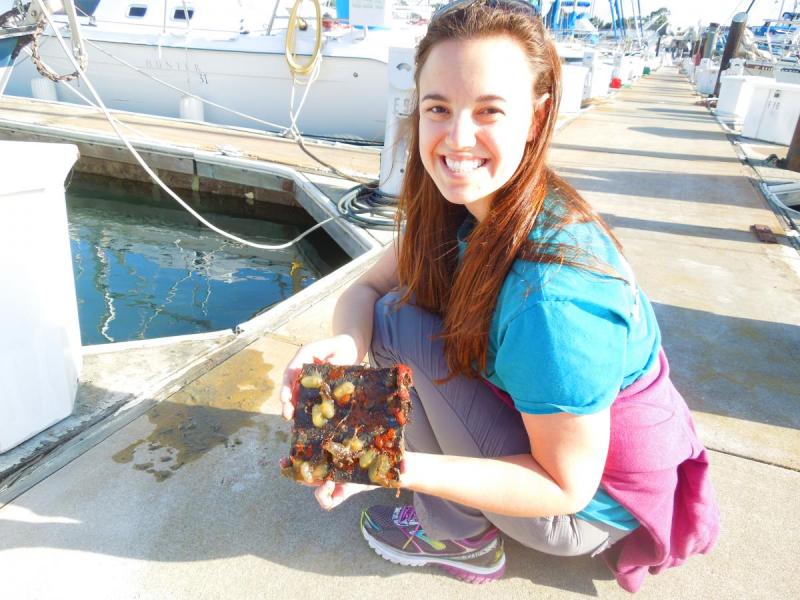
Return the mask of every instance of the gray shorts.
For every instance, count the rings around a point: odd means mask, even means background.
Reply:
[[[412,418],[406,428],[406,444],[410,451],[476,457],[496,457],[530,452],[529,439],[519,413],[501,401],[490,388],[478,380],[458,376],[441,385],[433,383],[448,376],[441,340],[434,338],[441,330],[440,318],[411,304],[397,305],[399,294],[391,293],[376,302],[370,360],[376,367],[402,363],[412,367],[415,391],[412,395]],[[492,524],[505,534],[524,545],[549,554],[567,556],[600,553],[630,532],[601,523],[587,521],[572,515],[532,518],[507,516],[484,512],[433,496],[415,493],[414,504],[421,524],[428,535],[438,539],[459,539],[479,534]]]

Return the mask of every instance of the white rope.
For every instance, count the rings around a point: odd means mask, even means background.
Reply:
[[[286,249],[327,223],[339,217],[335,216],[321,221],[292,240],[283,244],[277,245],[261,244],[249,241],[224,231],[208,221],[193,209],[165,184],[145,162],[120,129],[117,120],[108,110],[91,82],[76,61],[54,23],[52,17],[43,0],[35,0],[39,5],[46,20],[51,27],[67,57],[83,79],[95,100],[117,135],[145,171],[162,189],[188,212],[204,225],[213,231],[227,238],[249,247],[268,250],[279,250]]]

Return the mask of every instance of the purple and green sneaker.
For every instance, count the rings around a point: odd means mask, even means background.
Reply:
[[[471,583],[485,583],[499,579],[505,571],[505,557],[502,538],[494,526],[476,537],[456,540],[435,540],[426,535],[419,523],[413,506],[386,506],[378,505],[362,511],[360,523],[362,534],[368,543],[381,557],[394,563],[409,566],[436,565],[458,578]]]

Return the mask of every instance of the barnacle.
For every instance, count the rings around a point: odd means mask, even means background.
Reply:
[[[317,372],[313,372],[304,376],[300,379],[300,383],[303,387],[310,388],[320,388],[324,381],[322,375]]]
[[[333,402],[328,401],[324,401],[320,404],[321,408],[321,412],[322,416],[326,419],[331,419],[335,414],[335,407]]]
[[[385,486],[388,482],[387,478],[387,474],[391,466],[391,459],[385,454],[381,453],[376,458],[369,466],[368,475],[370,480],[374,483]]]
[[[363,449],[364,445],[361,439],[356,436],[354,436],[345,440],[344,439],[344,444],[350,448],[354,452],[359,452]]]
[[[322,413],[322,404],[316,404],[312,406],[311,414],[312,418],[312,422],[315,427],[320,428],[324,427],[328,420]]]
[[[337,400],[342,400],[346,396],[352,395],[355,389],[355,387],[353,383],[349,381],[346,381],[336,386],[332,393],[333,397]]]
[[[363,453],[359,459],[359,463],[360,467],[365,469],[369,467],[373,462],[378,454],[377,450],[371,448]]]
[[[319,481],[324,480],[328,473],[328,465],[324,462],[320,462],[313,467],[312,473],[314,480]]]
[[[311,483],[314,480],[311,466],[308,461],[297,461],[294,465],[295,470],[298,479],[303,481],[307,483]]]

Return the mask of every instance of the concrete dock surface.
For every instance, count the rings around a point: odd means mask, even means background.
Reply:
[[[507,540],[507,572],[503,579],[487,586],[470,586],[429,568],[413,570],[382,561],[362,540],[356,523],[361,507],[380,502],[396,502],[393,494],[383,490],[357,496],[330,514],[319,510],[309,490],[279,477],[277,462],[288,450],[288,425],[280,418],[277,388],[283,367],[301,344],[326,335],[336,295],[355,274],[351,272],[330,295],[303,307],[294,317],[221,362],[0,509],[0,597],[12,599],[80,599],[435,598],[627,598],[599,559],[549,557]],[[756,172],[742,162],[724,131],[675,69],[664,68],[588,111],[558,132],[551,161],[612,224],[655,308],[677,388],[686,396],[711,455],[712,475],[722,510],[722,534],[714,552],[657,576],[648,577],[638,597],[660,599],[797,598],[798,588],[800,465],[800,257],[781,234],[781,225],[754,184]],[[748,228],[763,223],[778,233],[779,244],[761,244]]]

